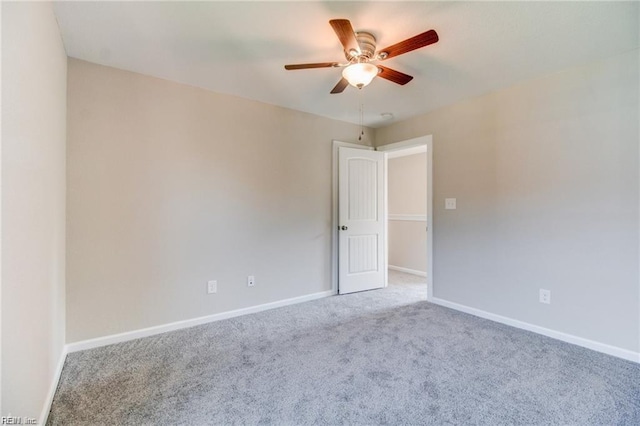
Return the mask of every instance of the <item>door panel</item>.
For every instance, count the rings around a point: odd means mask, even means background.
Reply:
[[[377,235],[357,235],[348,237],[349,273],[352,274],[356,273],[373,272],[378,270],[377,258],[378,246]]]
[[[380,152],[340,147],[339,152],[339,269],[339,293],[342,294],[385,287],[385,223],[384,219],[385,197],[384,174],[385,154]]]
[[[375,160],[358,158],[349,158],[347,167],[348,171],[348,220],[356,221],[361,220],[377,220],[377,195],[377,164]]]

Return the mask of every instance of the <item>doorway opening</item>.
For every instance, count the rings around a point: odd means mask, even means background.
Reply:
[[[427,299],[432,297],[432,142],[431,135],[377,147],[378,151],[387,152],[387,249],[388,285],[426,285]]]
[[[389,152],[387,156],[387,211],[388,285],[426,284],[427,248],[426,240],[427,236],[427,207],[426,203],[427,193],[427,154],[426,145]]]

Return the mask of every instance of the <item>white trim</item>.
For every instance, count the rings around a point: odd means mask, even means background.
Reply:
[[[404,214],[388,214],[388,220],[395,221],[427,221],[427,215]]]
[[[427,291],[428,297],[433,298],[433,255],[434,251],[433,244],[433,199],[434,195],[433,188],[433,140],[431,136],[428,136],[428,140],[426,141],[427,149]]]
[[[205,316],[170,323],[102,337],[67,344],[67,352],[70,353],[104,346],[128,341],[195,326],[217,321],[277,308],[332,296],[335,294],[332,290],[325,291],[278,301]]]
[[[64,365],[68,352],[67,344],[62,349],[54,374],[53,379],[50,385],[48,393],[46,398],[39,418],[38,419],[38,424],[42,426],[46,424],[48,417],[59,382]]]
[[[416,270],[397,266],[392,265],[388,265],[388,269],[397,271],[414,275],[424,277],[428,276],[427,275],[427,273],[423,271]]]
[[[426,135],[411,139],[379,146],[376,147],[376,150],[381,151],[390,151],[403,150],[420,146],[427,146],[427,153],[429,150],[429,144],[432,143],[432,135]]]
[[[384,288],[388,287],[388,276],[389,254],[389,249],[388,245],[389,238],[388,231],[388,183],[388,154],[383,151],[383,196],[384,198],[383,203],[383,236],[384,240],[383,247],[383,257],[385,266],[384,269]],[[387,220],[384,220],[385,217]]]
[[[407,150],[419,146],[426,146],[427,158],[427,237],[427,269],[426,273],[427,283],[427,300],[433,298],[433,203],[433,138],[431,134],[395,143],[388,144],[376,147],[377,151],[388,151]]]
[[[332,243],[331,262],[331,278],[333,294],[338,294],[338,234],[337,230],[338,226],[338,147],[349,147],[351,148],[372,150],[375,148],[368,146],[334,140],[332,142],[332,224],[331,239]]]
[[[420,145],[412,147],[406,149],[396,150],[389,152],[388,157],[390,159],[398,158],[413,155],[419,154],[427,152],[427,148],[426,145]]]
[[[521,321],[495,314],[475,308],[438,298],[431,297],[427,300],[432,303],[500,323],[539,334],[596,351],[638,363],[640,363],[640,353],[610,345],[572,335]]]

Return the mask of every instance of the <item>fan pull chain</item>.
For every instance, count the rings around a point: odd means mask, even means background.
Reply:
[[[362,109],[362,105],[360,102],[359,107],[359,117],[360,131],[358,139],[360,142],[362,138],[362,115],[361,113]]]
[[[364,134],[363,127],[363,105],[361,102],[359,110],[360,116],[359,115],[360,127],[360,132],[358,140],[361,141]]]

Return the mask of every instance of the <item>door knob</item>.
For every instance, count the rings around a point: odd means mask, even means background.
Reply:
[[[346,226],[341,226],[340,229],[344,231],[348,230],[348,227]]]

